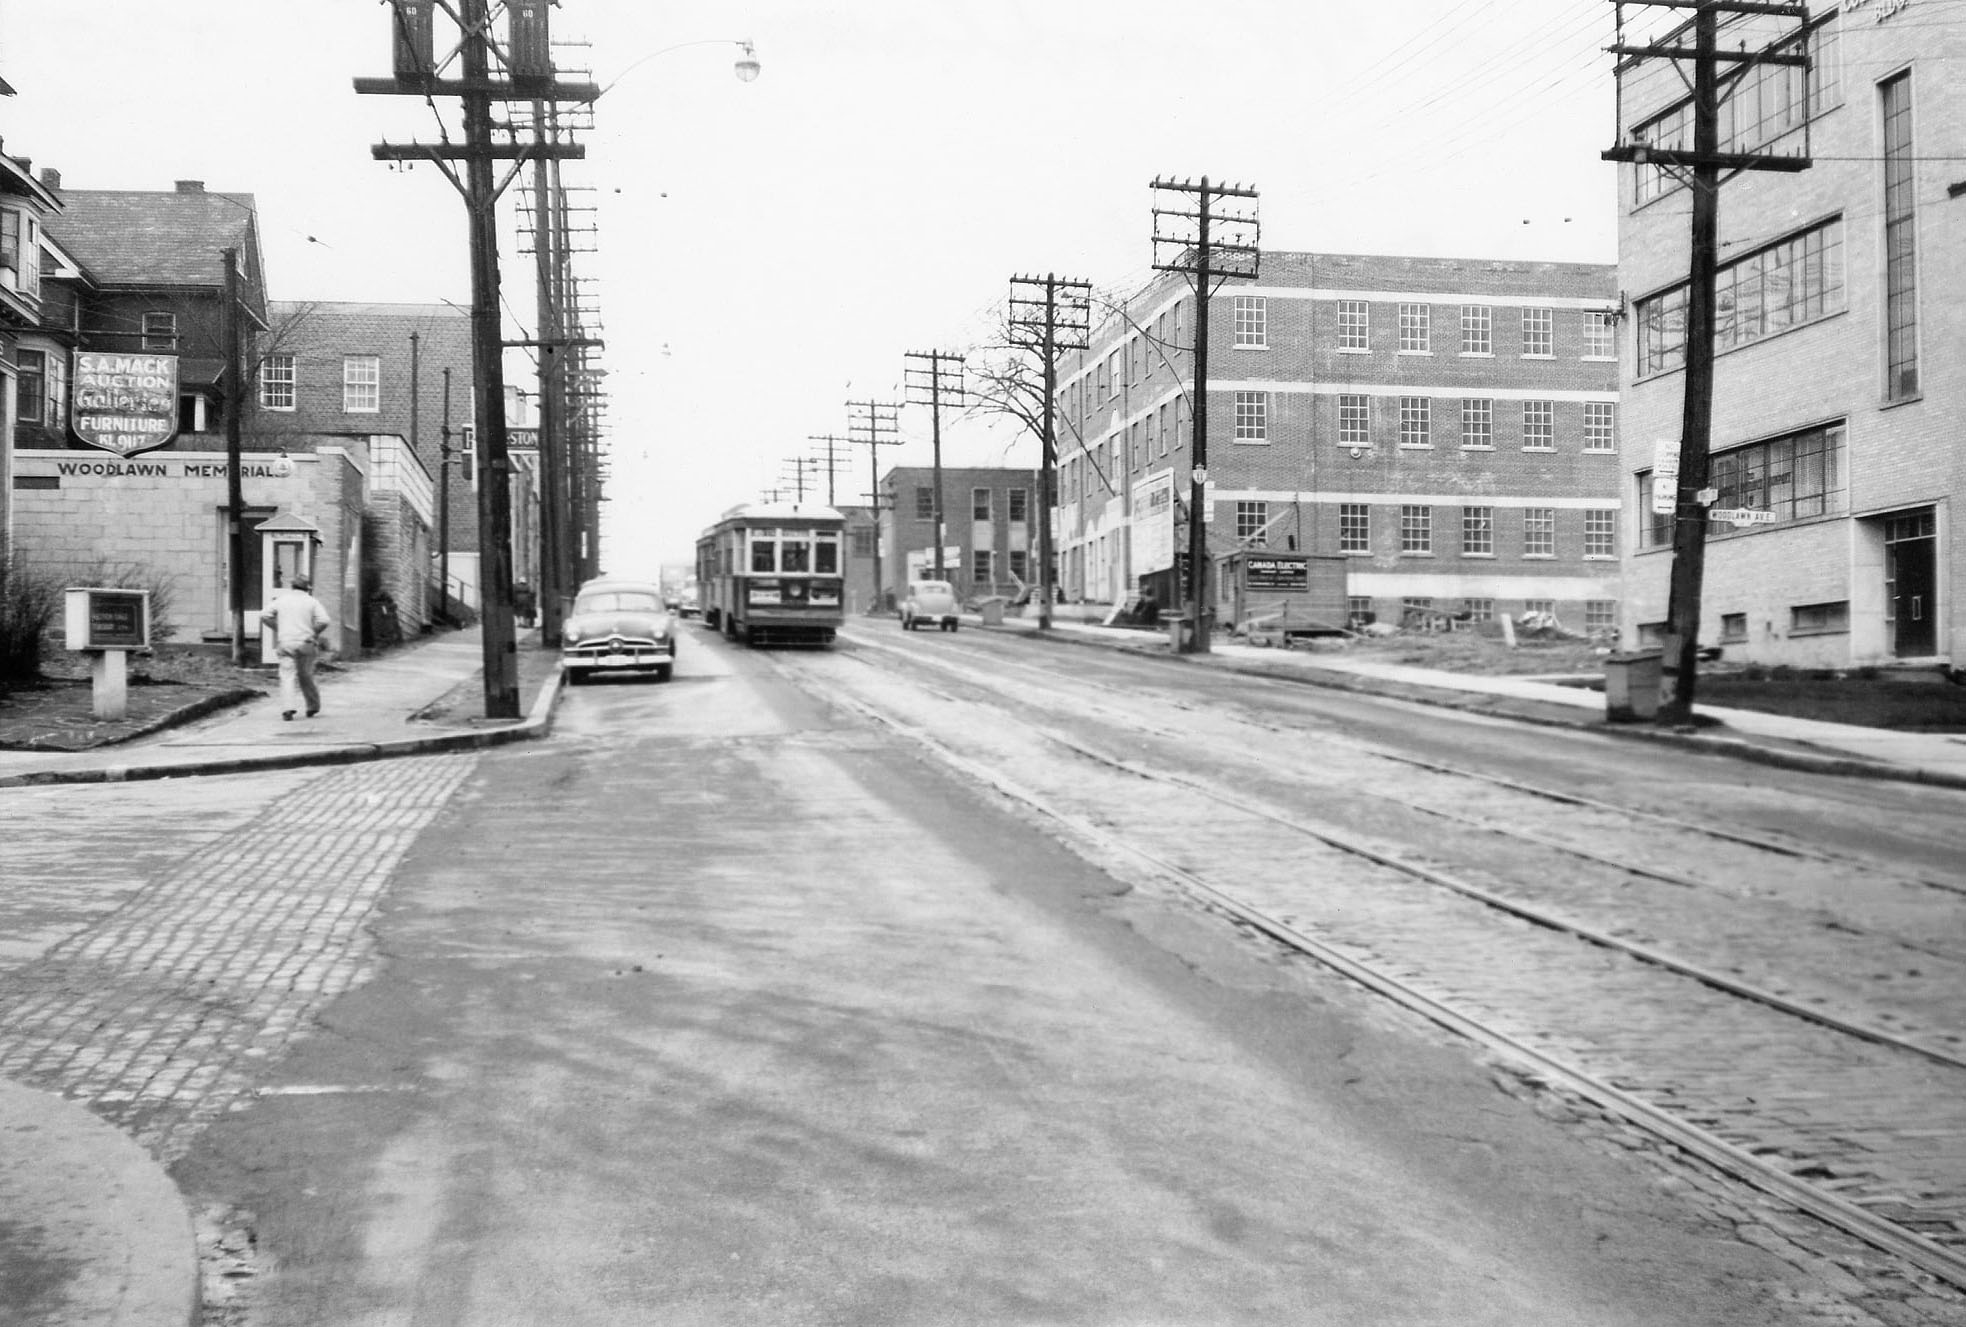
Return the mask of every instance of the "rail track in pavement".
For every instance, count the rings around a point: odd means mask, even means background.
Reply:
[[[1916,869],[1881,872],[1826,845],[1749,832],[1382,750],[1295,717],[1237,715],[1187,697],[1131,696],[1079,671],[1043,670],[994,649],[907,649],[855,634],[846,651],[778,666],[807,689],[909,736],[937,758],[1044,817],[1102,865],[1160,879],[1649,1131],[1745,1182],[1961,1288],[1966,1288],[1966,1068],[1957,1022],[1966,973],[1954,884]],[[1853,874],[1873,901],[1862,920],[1823,910],[1823,899],[1852,887]],[[1894,964],[1907,975],[1881,993],[1849,972]],[[1450,805],[1472,786],[1492,800],[1478,815]],[[892,685],[895,665],[914,685]]]

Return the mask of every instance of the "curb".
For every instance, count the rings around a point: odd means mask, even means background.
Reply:
[[[1208,666],[1241,675],[1402,700],[1538,726],[1595,732],[1618,739],[1651,742],[1780,768],[1835,777],[1863,778],[1966,790],[1966,776],[1916,767],[1879,764],[1847,756],[1819,755],[1758,745],[1748,740],[1597,721],[1582,721],[1514,710],[1508,706],[1541,703],[1402,682],[1384,681],[1332,670],[1293,672],[1254,666],[1220,658]],[[1187,656],[1163,655],[1124,643],[1079,638],[1076,634],[977,626],[980,629],[1072,646],[1127,652],[1143,658],[1160,658],[1184,666],[1197,666]]]
[[[121,764],[71,771],[55,770],[0,776],[0,788],[13,787],[131,782],[242,773],[320,765],[336,765],[462,750],[484,749],[547,736],[564,676],[557,661],[525,718],[508,727],[357,744],[329,748],[166,765]]]

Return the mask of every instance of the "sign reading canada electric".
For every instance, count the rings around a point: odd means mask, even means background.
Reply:
[[[71,426],[76,438],[90,446],[128,457],[168,445],[177,433],[179,365],[176,355],[76,352],[74,357]]]

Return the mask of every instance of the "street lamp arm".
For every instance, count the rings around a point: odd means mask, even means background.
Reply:
[[[742,51],[742,57],[735,63],[734,72],[740,81],[749,82],[757,78],[762,68],[756,57],[753,42],[747,39],[702,39],[665,47],[642,55],[623,69],[596,94],[595,101],[604,96],[637,68],[658,56],[685,48],[706,45],[738,45]]]

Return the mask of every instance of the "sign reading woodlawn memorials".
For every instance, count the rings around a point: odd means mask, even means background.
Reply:
[[[74,355],[72,431],[83,443],[127,457],[168,445],[177,432],[179,363],[176,355],[79,352]]]

